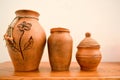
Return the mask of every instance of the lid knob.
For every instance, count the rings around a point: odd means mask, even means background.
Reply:
[[[91,34],[88,32],[86,32],[85,35],[87,37],[91,37]]]

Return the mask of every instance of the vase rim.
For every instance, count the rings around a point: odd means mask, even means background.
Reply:
[[[60,27],[55,27],[57,28],[52,28],[51,31],[51,33],[56,32],[70,32],[69,29]]]
[[[15,13],[16,15],[23,14],[27,13],[25,14],[29,13],[27,14],[32,13],[34,14],[34,15],[38,17],[39,16],[40,16],[39,12],[33,10],[27,9],[18,9],[20,10],[16,10]]]

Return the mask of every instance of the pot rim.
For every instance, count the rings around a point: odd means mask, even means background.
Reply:
[[[39,17],[40,16],[39,12],[33,10],[27,9],[18,9],[20,10],[16,10],[15,13],[17,15],[24,14],[28,14],[32,13],[31,16],[33,13],[34,16]]]
[[[69,29],[60,27],[55,27],[57,28],[52,28],[51,31],[51,33],[56,32],[70,32]]]

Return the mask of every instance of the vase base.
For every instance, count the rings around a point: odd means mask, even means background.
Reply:
[[[23,69],[25,70],[21,69],[23,70],[17,69],[15,69],[15,72],[30,72],[39,71],[38,67],[37,69],[25,69],[27,70]]]
[[[81,67],[81,70],[84,71],[96,71],[98,69],[96,68],[91,68]]]
[[[59,72],[62,71],[69,71],[69,68],[52,68],[52,71],[56,71],[54,72],[59,71]]]

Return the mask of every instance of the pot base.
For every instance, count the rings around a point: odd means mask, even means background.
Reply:
[[[28,72],[39,71],[39,69],[37,68],[35,69],[21,69],[23,70],[19,69],[15,69],[15,72]]]
[[[52,71],[69,71],[69,68],[64,68],[66,67],[62,68],[61,67],[57,68],[52,68]]]
[[[96,71],[98,69],[96,68],[91,68],[81,67],[81,70],[84,71]]]

